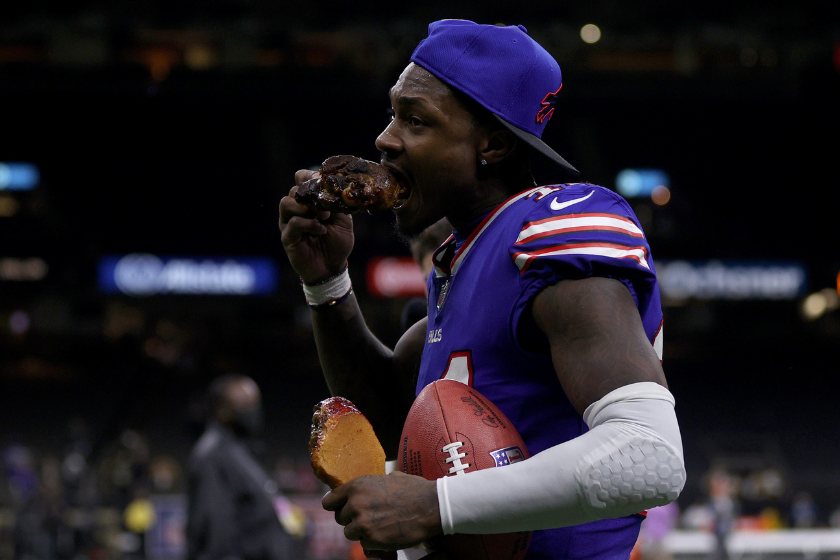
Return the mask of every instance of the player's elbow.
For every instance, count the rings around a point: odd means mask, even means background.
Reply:
[[[612,518],[628,515],[675,501],[685,486],[686,474],[682,452],[662,439],[640,436],[628,438],[618,450],[603,456],[578,473],[584,493],[584,506],[595,518]]]
[[[617,389],[587,408],[584,419],[591,428],[590,433],[597,432],[604,445],[582,459],[577,474],[580,485],[585,491],[581,495],[583,506],[591,515],[603,518],[623,516],[666,504],[677,499],[686,482],[686,476],[680,431],[674,408],[674,399],[670,392],[660,385],[648,382],[640,382]]]

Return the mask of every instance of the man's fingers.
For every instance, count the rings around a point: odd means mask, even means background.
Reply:
[[[320,176],[319,172],[306,169],[300,169],[295,174],[295,183],[300,184],[306,181]]]
[[[401,471],[394,470],[396,471],[393,471],[386,476],[388,476],[396,478],[405,477],[410,477],[415,475],[410,475]]]
[[[347,500],[346,491],[342,491],[343,485],[325,494],[325,495],[322,499],[322,507],[326,510],[331,511],[335,511],[343,507]]]
[[[298,202],[294,197],[297,190],[297,185],[290,190],[289,195],[282,198],[279,205],[280,223],[281,228],[290,221],[292,217],[297,216],[313,217],[322,222],[328,222],[333,215],[330,211],[321,209],[312,210],[307,206]]]
[[[315,219],[306,218],[298,216],[293,216],[287,223],[287,227],[281,235],[281,240],[285,242],[294,240],[305,234],[312,235],[322,235],[327,232],[327,228],[319,221]]]
[[[373,550],[369,550],[362,548],[366,558],[371,558],[385,560],[397,560],[396,552],[394,551]]]
[[[382,547],[374,546],[369,542],[364,539],[364,533],[356,528],[354,524],[350,522],[346,523],[339,523],[344,525],[344,534],[347,539],[353,541],[360,541],[364,549],[375,550]]]
[[[350,540],[358,540],[364,550],[368,550],[372,552],[378,552],[382,554],[389,552],[399,550],[399,546],[389,544],[367,538],[365,534],[358,534],[351,532],[349,537],[347,529],[350,527],[345,527],[345,536]]]
[[[306,206],[299,203],[290,195],[281,199],[279,208],[280,212],[279,225],[282,232],[282,238],[290,237],[292,239],[297,239],[301,234],[318,235],[322,235],[327,232],[327,228],[322,222],[329,218],[329,212],[319,211],[314,213]],[[291,190],[293,194],[296,187]]]
[[[311,216],[312,212],[308,207],[298,202],[294,199],[294,187],[290,195],[282,198],[279,205],[281,224],[285,223],[293,216],[307,215]]]

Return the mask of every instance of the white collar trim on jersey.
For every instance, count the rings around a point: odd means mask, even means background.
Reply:
[[[455,252],[455,235],[450,235],[434,253],[433,258],[435,277],[450,276],[454,275],[481,234],[485,231],[501,212],[519,200],[529,196],[542,187],[534,187],[534,188],[523,191],[506,200],[494,209],[475,229],[459,249]]]

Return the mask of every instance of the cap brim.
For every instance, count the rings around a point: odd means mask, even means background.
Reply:
[[[575,176],[579,176],[580,172],[538,137],[511,124],[493,112],[494,117],[519,138],[525,142],[537,152],[551,161],[569,173]]]

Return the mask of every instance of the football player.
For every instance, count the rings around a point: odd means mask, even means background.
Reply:
[[[399,228],[411,237],[445,216],[455,230],[434,255],[434,270],[428,279],[428,316],[406,332],[392,351],[368,330],[352,290],[346,263],[354,243],[352,221],[349,215],[311,211],[288,195],[280,203],[281,238],[290,261],[302,279],[322,366],[331,392],[351,399],[372,423],[391,460],[397,457],[401,427],[415,394],[432,381],[446,377],[471,385],[497,405],[519,430],[532,456],[524,462],[431,481],[401,473],[357,479],[329,493],[322,502],[345,528],[345,534],[371,551],[407,548],[441,534],[535,531],[527,558],[627,558],[635,545],[644,509],[674,501],[685,484],[681,436],[662,366],[662,315],[654,262],[641,225],[626,202],[612,191],[586,182],[535,185],[529,166],[531,157],[547,158],[568,179],[578,171],[540,139],[563,87],[559,64],[519,26],[493,26],[458,20],[434,22],[389,94],[394,117],[375,141],[383,162],[411,193],[395,212]],[[298,184],[314,176],[304,169],[295,175]],[[406,391],[406,381],[417,376],[416,386]]]

